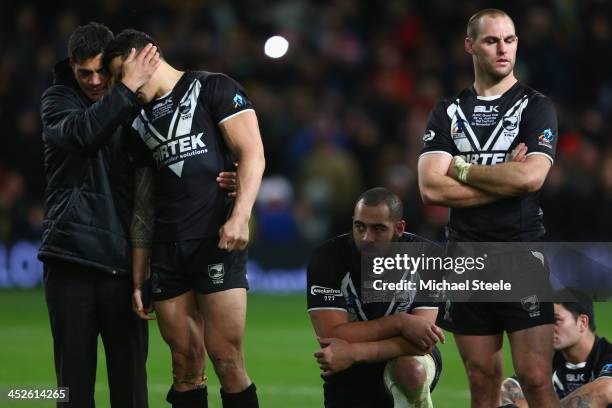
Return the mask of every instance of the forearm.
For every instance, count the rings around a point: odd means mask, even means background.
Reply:
[[[466,180],[466,184],[496,195],[507,197],[511,197],[523,195],[529,191],[528,184],[530,176],[524,163],[509,162],[489,166],[477,165],[471,165],[467,174]]]
[[[52,88],[46,92],[41,101],[41,115],[43,126],[43,136],[45,141],[63,148],[76,151],[92,151],[106,144],[120,125],[125,122],[126,118],[136,115],[141,106],[138,100],[125,86],[119,85],[114,87],[100,100],[85,109],[81,106],[77,94],[65,87]]]
[[[144,167],[142,168],[137,168],[134,173],[134,204],[130,230],[132,248],[149,248],[153,237],[155,212],[154,205],[154,180],[152,168]]]
[[[149,276],[149,270],[148,266],[149,264],[150,250],[146,248],[132,248],[132,274],[133,284],[134,288],[140,288],[142,284]]]
[[[260,187],[261,181],[265,166],[265,161],[263,149],[258,150],[241,152],[238,162],[238,167],[237,171],[238,181],[236,200],[231,216],[237,218],[245,220],[250,219],[251,212],[257,196]]]
[[[425,353],[403,337],[397,336],[387,339],[378,341],[370,342],[352,343],[351,346],[354,356],[355,362],[373,362],[386,361],[400,356],[409,355],[424,355]]]
[[[431,205],[437,205],[454,208],[476,207],[488,204],[498,200],[500,196],[469,185],[464,184],[446,175],[429,175],[427,181],[421,181],[420,186],[421,194],[424,204]]]
[[[319,333],[320,337],[331,337],[343,339],[351,343],[366,342],[373,342],[390,338],[401,335],[402,327],[405,323],[404,319],[410,318],[410,315],[404,314],[395,314],[388,316],[368,321],[363,321],[347,322],[334,327],[327,333]]]

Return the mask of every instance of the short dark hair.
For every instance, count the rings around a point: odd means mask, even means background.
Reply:
[[[71,35],[68,42],[68,55],[71,61],[76,62],[82,62],[88,59],[96,56],[104,51],[108,44],[112,41],[114,36],[112,32],[106,25],[95,22],[90,22],[87,24],[76,28]]]
[[[134,48],[137,52],[143,49],[147,44],[151,43],[157,47],[157,51],[162,58],[162,52],[158,44],[146,33],[133,29],[125,29],[118,34],[108,45],[105,50],[103,61],[104,67],[109,67],[111,61],[117,57],[127,58],[132,48]]]
[[[577,302],[564,302],[558,303],[566,309],[572,315],[575,320],[581,315],[586,315],[589,320],[589,329],[594,333],[596,329],[594,317],[594,312],[593,305],[592,301],[588,300],[582,300]]]
[[[360,195],[356,203],[357,206],[361,201],[365,205],[372,206],[376,206],[381,204],[385,204],[389,210],[390,219],[395,222],[402,220],[403,216],[403,203],[397,195],[386,188],[382,187],[376,187],[366,191]]]
[[[512,19],[507,13],[502,10],[493,8],[488,8],[479,11],[472,16],[469,20],[467,26],[467,36],[473,39],[477,38],[478,34],[478,23],[481,18],[486,16],[495,17],[508,17],[514,26],[514,22]]]

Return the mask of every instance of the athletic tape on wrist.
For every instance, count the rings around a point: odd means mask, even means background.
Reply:
[[[453,163],[456,175],[458,180],[466,184],[467,177],[471,163],[466,162],[462,156],[455,156]]]

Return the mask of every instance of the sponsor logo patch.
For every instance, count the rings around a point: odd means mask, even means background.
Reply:
[[[435,131],[431,130],[426,130],[426,131],[423,137],[423,141],[426,142],[433,140],[435,136]]]
[[[246,103],[244,99],[241,95],[237,93],[233,98],[234,108],[237,109],[240,107],[243,107]]]
[[[554,138],[554,136],[551,129],[546,129],[542,134],[538,136],[537,141],[538,139],[538,145],[544,146],[548,148],[552,148],[552,142]]]
[[[341,290],[315,285],[312,285],[310,291],[311,295],[318,295],[335,297],[338,296],[342,296],[342,294]]]

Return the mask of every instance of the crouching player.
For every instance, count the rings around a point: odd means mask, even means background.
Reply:
[[[554,350],[552,383],[563,407],[582,407],[603,408],[612,406],[612,345],[607,340],[596,335],[593,308],[591,301],[576,302],[558,303],[554,305]],[[508,408],[513,406],[524,408],[528,406],[518,381],[514,378],[507,378],[502,385],[502,401]]]
[[[431,394],[441,372],[441,356],[434,344],[445,339],[442,330],[435,325],[438,309],[437,305],[402,301],[363,303],[361,291],[361,265],[360,252],[364,243],[407,242],[426,241],[415,235],[404,232],[403,206],[398,196],[383,188],[374,188],[363,193],[359,198],[354,209],[352,233],[339,236],[326,242],[313,253],[307,270],[308,311],[321,348],[315,355],[322,371],[325,404],[326,408],[347,407],[432,407]]]

